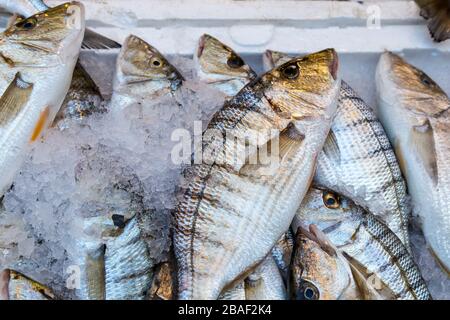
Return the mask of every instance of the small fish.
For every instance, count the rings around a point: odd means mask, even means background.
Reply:
[[[428,28],[433,39],[437,42],[445,41],[450,38],[450,3],[446,0],[414,0],[420,8],[420,15],[428,21]]]
[[[283,279],[273,257],[270,254],[245,280],[245,292],[246,300],[287,300],[287,294]]]
[[[390,299],[421,300],[432,299],[430,294],[418,268],[409,252],[396,235],[380,220],[374,215],[357,205],[349,199],[333,192],[312,187],[305,197],[293,221],[294,230],[302,225],[315,224],[326,236],[332,244],[338,248],[357,270],[373,283],[382,296],[386,296]],[[327,200],[331,197],[336,200],[335,206],[330,207]]]
[[[70,2],[51,9],[41,14],[34,15],[11,26],[0,35],[0,90],[1,94],[0,103],[0,147],[2,151],[0,157],[0,194],[4,193],[10,186],[17,171],[20,167],[29,148],[29,144],[39,139],[47,127],[51,124],[63,102],[69,88],[73,72],[78,56],[84,31],[84,8],[79,2]],[[76,23],[76,28],[71,23]]]
[[[450,145],[448,141],[450,130],[450,100],[440,87],[428,76],[422,71],[409,64],[399,56],[386,51],[381,57],[377,66],[376,77],[379,116],[399,159],[402,170],[407,182],[408,188],[413,204],[413,213],[419,216],[423,232],[428,244],[446,271],[450,271],[450,166],[448,160],[450,156]]]
[[[0,272],[0,300],[52,300],[57,299],[51,289],[33,280],[18,272],[11,270],[6,269]]]
[[[318,158],[317,170],[314,179],[315,184],[334,191],[351,199],[383,220],[388,226],[402,241],[410,251],[408,227],[411,208],[408,201],[406,185],[393,149],[385,132],[374,112],[348,84],[342,81],[337,111],[332,123],[331,129],[323,149]],[[264,56],[265,66],[277,66],[292,58],[286,54],[267,50]],[[331,207],[335,204],[333,199],[329,199]]]
[[[196,68],[197,77],[202,81],[214,87],[223,92],[230,97],[235,95],[249,82],[256,78],[256,74],[244,61],[240,56],[229,47],[210,35],[204,34],[199,40],[197,49],[194,55],[194,60]]]
[[[340,81],[337,75],[338,57],[332,48],[302,58],[294,59],[264,75],[246,86],[213,117],[203,137],[203,164],[194,165],[188,178],[189,183],[175,213],[174,245],[178,266],[179,299],[217,299],[223,289],[239,279],[244,279],[265,257],[288,228],[314,173],[316,156],[323,145],[335,112]],[[253,164],[246,160],[257,156],[267,144],[279,147],[279,154],[271,154],[270,166],[259,163]],[[214,134],[208,138],[208,130],[222,134],[219,140]]]
[[[293,260],[291,267],[291,293],[290,291],[291,298],[298,300],[351,300],[360,299],[359,291],[355,282],[353,276],[349,263],[343,255],[327,238],[321,231],[311,225],[308,230],[299,226],[296,237],[295,250]]]
[[[168,62],[166,58],[156,49],[141,39],[131,34],[126,40],[118,57],[117,62],[116,74],[114,81],[114,89],[110,108],[114,110],[120,110],[132,103],[140,103],[144,100],[162,96],[168,94],[173,94],[181,85],[184,79],[174,66]]]
[[[46,11],[50,9],[44,2],[43,0],[0,0],[0,7],[4,9],[9,12],[17,14],[26,17],[33,15],[37,13]],[[97,33],[89,29],[86,29],[82,46],[83,49],[103,49],[120,48],[120,44]]]

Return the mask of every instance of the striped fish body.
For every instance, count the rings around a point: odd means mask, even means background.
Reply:
[[[339,207],[331,209],[326,207],[324,202],[329,191],[311,188],[301,206],[294,221],[294,228],[304,224],[316,224],[336,247],[349,257],[354,264],[358,266],[359,271],[380,285],[379,290],[388,292],[387,299],[432,299],[419,270],[407,249],[400,240],[379,218],[356,205],[350,200],[341,195],[335,195],[339,200]]]
[[[243,89],[217,113],[207,128],[224,134],[222,140],[204,134],[204,163],[193,167],[188,186],[175,214],[175,228],[174,242],[179,271],[179,298],[184,299],[216,299],[224,288],[233,282],[248,275],[252,268],[261,262],[288,227],[312,177],[316,157],[324,142],[336,106],[339,83],[336,76],[336,58],[332,50],[327,50],[302,59],[297,59],[263,76]],[[276,169],[272,170],[245,162],[235,161],[236,154],[248,160],[259,147],[263,147],[279,136],[280,152]],[[322,78],[321,85],[326,83],[325,90],[312,87],[296,72],[301,67],[305,75]],[[255,139],[255,133],[266,133],[261,140]],[[249,139],[245,139],[251,130],[253,134]],[[297,86],[306,86],[297,92]],[[284,80],[278,77],[287,77],[289,81]],[[292,116],[300,120],[293,122]],[[286,86],[290,86],[292,90],[286,90]],[[311,95],[308,91],[317,92]]]
[[[0,300],[52,300],[56,298],[51,289],[31,279],[20,273],[13,270],[4,270],[0,272]]]
[[[342,81],[337,110],[331,129],[323,150],[319,155],[317,169],[314,179],[315,184],[334,191],[350,198],[383,220],[405,245],[409,250],[409,240],[408,227],[410,211],[406,187],[395,153],[381,124],[378,120],[374,112],[348,84]],[[292,57],[284,53],[267,50],[263,58],[266,68],[284,63]]]

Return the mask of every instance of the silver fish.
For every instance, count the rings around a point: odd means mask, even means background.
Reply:
[[[450,269],[450,168],[448,161],[450,154],[450,146],[448,142],[448,136],[450,132],[450,100],[440,87],[429,77],[425,73],[411,65],[395,54],[386,51],[381,57],[377,67],[376,78],[378,101],[378,111],[382,122],[400,160],[401,167],[406,179],[414,207],[413,212],[419,216],[423,232],[428,244],[448,273]]]
[[[291,265],[290,286],[290,291],[291,298],[298,300],[353,300],[362,298],[353,276],[351,268],[348,261],[343,255],[327,238],[320,230],[311,225],[308,229],[299,226],[297,233],[293,261]]]
[[[374,112],[348,84],[342,81],[337,111],[332,123],[331,130],[323,149],[319,155],[317,169],[314,179],[314,183],[348,197],[382,219],[410,250],[408,227],[410,210],[405,182],[393,149],[381,124],[378,120]],[[265,65],[279,65],[289,59],[289,55],[272,51],[266,51],[264,58]],[[330,206],[334,206],[333,199],[330,199]]]
[[[380,292],[389,292],[388,299],[412,299],[429,300],[431,296],[418,268],[409,252],[396,235],[378,218],[342,195],[337,194],[327,190],[318,189],[313,187],[307,193],[297,213],[293,223],[294,229],[302,225],[316,224],[325,234],[330,242],[343,252],[346,257],[363,274],[377,285]],[[327,201],[330,197],[336,200],[336,204],[331,208]]]
[[[26,154],[30,144],[40,138],[46,127],[51,124],[63,102],[69,88],[73,72],[78,56],[84,31],[84,8],[79,2],[71,2],[51,9],[42,14],[32,16],[13,25],[0,35],[0,50],[2,58],[0,62],[0,91],[3,95],[0,99],[0,146],[2,151],[0,155],[0,194],[3,194],[10,185]]]
[[[4,9],[9,12],[18,14],[27,17],[46,10],[51,9],[44,2],[43,0],[0,0],[0,7]],[[86,29],[82,45],[82,49],[103,49],[120,48],[120,44],[97,33],[89,29]]]
[[[328,49],[301,59],[296,59],[267,73],[245,87],[216,114],[208,126],[210,133],[222,134],[220,138],[213,134],[208,137],[208,129],[203,138],[203,164],[195,165],[188,179],[189,183],[175,213],[174,247],[178,265],[179,299],[216,299],[225,287],[251,273],[251,269],[263,260],[277,241],[288,228],[313,175],[316,155],[323,145],[336,107],[340,81],[337,76],[337,56],[334,50]],[[249,159],[258,155],[258,151],[267,144],[276,146],[279,137],[280,154],[271,154],[270,168],[260,163],[254,164],[236,158]]]

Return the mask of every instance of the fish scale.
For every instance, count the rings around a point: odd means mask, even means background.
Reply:
[[[388,225],[409,249],[408,223],[411,209],[409,205],[406,187],[397,159],[383,127],[372,110],[346,82],[342,81],[337,111],[332,123],[331,132],[323,151],[319,155],[317,169],[314,179],[315,184],[331,189],[348,197],[378,216]],[[268,50],[264,56],[264,63],[266,68],[284,63],[293,57],[283,53]]]
[[[444,270],[448,272],[450,268],[450,241],[448,236],[450,228],[450,168],[448,161],[450,154],[450,148],[448,144],[448,138],[450,131],[450,123],[449,116],[450,100],[443,90],[429,77],[422,71],[411,65],[395,54],[386,51],[381,57],[377,67],[376,80],[378,99],[378,113],[398,156],[401,160],[403,174],[405,175],[413,207],[413,213],[418,216],[426,240]]]
[[[174,241],[179,270],[179,299],[216,299],[225,287],[246,277],[265,258],[282,234],[288,229],[293,215],[311,180],[317,154],[321,147],[328,132],[337,101],[338,83],[334,69],[336,56],[332,50],[325,50],[306,59],[293,60],[292,67],[301,66],[304,73],[301,77],[294,76],[292,83],[281,76],[284,69],[273,70],[245,87],[215,115],[208,128],[224,133],[233,133],[232,139],[226,134],[223,141],[204,136],[204,152],[207,156],[205,163],[193,166],[185,195],[175,213],[175,228]],[[260,147],[277,137],[281,131],[280,142],[283,151],[277,169],[266,176],[260,173],[261,164],[255,166],[240,162],[234,162],[232,150],[236,150],[245,160]],[[233,145],[234,137],[244,138],[252,130],[261,133],[263,129],[277,132],[263,136],[261,141],[240,139]],[[294,113],[303,115],[298,122],[288,115]],[[327,89],[314,92],[316,82]],[[308,77],[313,78],[314,84],[301,82]],[[302,134],[289,135],[291,130],[302,130]],[[285,86],[292,87],[292,91],[286,90]]]
[[[339,207],[331,209],[326,207],[323,198],[324,193],[329,195],[332,191],[311,188],[298,211],[293,224],[295,228],[302,225],[316,224],[327,236],[332,243],[348,257],[350,263],[362,273],[369,281],[374,283],[374,287],[378,290],[384,299],[416,299],[425,300],[432,299],[425,282],[420,272],[407,248],[389,227],[376,216],[365,210],[343,195],[335,194],[339,201]]]

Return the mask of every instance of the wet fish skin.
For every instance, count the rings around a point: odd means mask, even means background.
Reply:
[[[408,227],[411,210],[407,193],[405,181],[395,154],[384,129],[378,120],[374,112],[348,84],[342,81],[337,111],[332,123],[331,129],[323,150],[319,155],[317,169],[314,179],[314,184],[327,188],[352,199],[358,204],[382,219],[388,226],[402,241],[410,251]],[[263,58],[265,65],[269,67],[284,63],[292,57],[284,53],[267,50]]]
[[[208,34],[204,34],[199,40],[195,55],[194,56],[194,61],[196,68],[197,77],[202,81],[214,87],[223,92],[228,96],[234,96],[249,82],[256,78],[256,74],[233,49]]]
[[[229,140],[218,141],[213,138],[204,140],[204,163],[193,167],[188,185],[175,213],[174,247],[178,265],[179,299],[216,299],[224,288],[241,277],[245,277],[267,254],[287,229],[313,174],[315,158],[325,139],[335,110],[340,80],[337,76],[337,57],[334,50],[330,49],[310,55],[305,59],[296,59],[262,76],[245,87],[214,116],[208,127],[239,137],[247,137],[251,129],[266,133],[269,129],[275,139],[281,131],[280,144],[280,162],[276,170],[261,173],[259,166],[245,165],[245,162],[235,161],[235,155],[242,151],[249,154],[272,139],[269,135],[258,141],[235,145]],[[238,150],[233,155],[229,150]],[[245,205],[251,203],[251,208]]]
[[[23,16],[27,17],[46,10],[50,9],[43,0],[0,0],[0,7],[5,9],[6,11]],[[89,29],[86,29],[82,45],[82,49],[106,49],[121,48],[120,44],[97,33]]]
[[[448,135],[450,131],[450,119],[449,114],[450,100],[440,87],[428,76],[422,71],[409,64],[399,56],[386,51],[380,58],[377,68],[376,77],[379,116],[393,145],[405,176],[413,204],[413,213],[419,216],[423,232],[428,244],[448,273],[450,269],[450,169],[448,162],[450,154],[450,147],[448,141]]]
[[[263,260],[261,264],[256,268],[254,272],[245,279],[245,295],[247,300],[287,300],[287,294],[284,282],[274,258],[270,254],[267,258]]]
[[[158,96],[169,95],[173,95],[176,90],[180,88],[184,78],[172,64],[155,48],[141,39],[131,34],[125,41],[117,60],[117,65],[114,83],[114,88],[111,105],[112,111],[119,110],[133,102],[142,102],[143,100]]]
[[[50,125],[59,109],[69,88],[72,75],[78,56],[84,31],[84,10],[82,5],[76,2],[71,2],[49,10],[44,14],[38,14],[11,26],[0,35],[0,50],[2,58],[0,62],[0,91],[2,95],[2,104],[0,108],[1,118],[8,120],[0,125],[0,147],[2,151],[0,159],[0,172],[2,173],[0,181],[0,194],[3,194],[10,185],[26,154],[30,143],[41,137],[46,127]],[[13,101],[11,96],[7,96],[11,91],[5,90],[14,84],[16,89],[33,87],[31,93],[21,100],[19,110],[14,110],[10,113],[11,108],[7,108],[7,103]]]
[[[218,300],[246,300],[246,293],[245,282],[243,281],[239,281],[236,285],[231,288],[224,290],[219,297]]]
[[[31,279],[20,273],[13,270],[6,269],[0,272],[0,300],[52,300],[56,299],[54,293],[47,287]]]
[[[194,55],[194,61],[197,72],[197,76],[200,80],[208,85],[221,91],[230,98],[235,95],[246,85],[256,78],[256,74],[243,58],[236,53],[233,49],[210,35],[204,34],[199,40],[197,49]],[[272,250],[272,255],[280,270],[285,281],[287,281],[287,275],[292,254],[293,244],[292,235],[289,230],[279,240]],[[226,298],[232,300],[236,299],[241,300],[245,299],[244,285],[238,284],[229,291],[221,294]],[[265,259],[271,260],[273,258],[269,256]],[[265,265],[272,264],[269,260]]]
[[[315,224],[339,250],[352,259],[352,264],[357,265],[359,270],[367,277],[378,281],[380,285],[380,290],[390,292],[391,299],[424,300],[432,299],[430,294],[418,268],[409,252],[396,235],[377,217],[354,203],[349,199],[334,192],[311,187],[304,199],[293,222],[293,229],[297,228],[301,225]],[[338,200],[336,205],[332,208],[327,207],[326,201],[330,196]]]
[[[290,295],[292,299],[301,300],[353,300],[361,298],[350,267],[348,262],[339,250],[332,245],[329,241],[324,241],[321,237],[327,240],[325,235],[320,237],[313,233],[310,227],[309,231],[302,226],[297,230],[293,261],[291,265],[290,286],[291,290]]]

